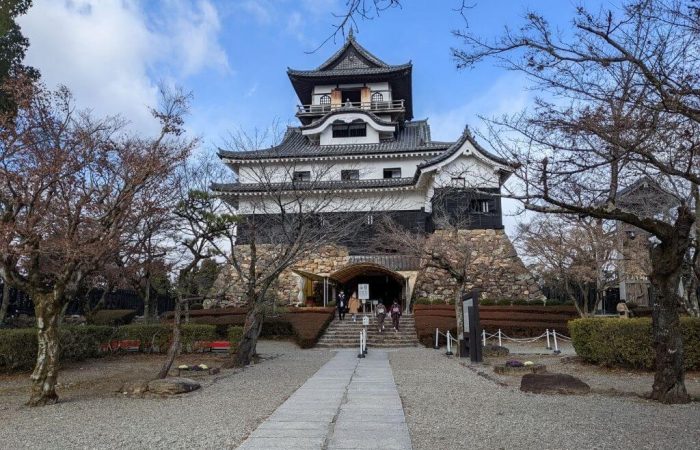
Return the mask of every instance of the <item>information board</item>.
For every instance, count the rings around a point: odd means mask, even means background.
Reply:
[[[369,298],[369,284],[358,284],[358,298],[361,300],[368,300]]]

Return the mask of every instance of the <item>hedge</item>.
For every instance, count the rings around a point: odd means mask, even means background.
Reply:
[[[62,326],[59,330],[60,347],[61,353],[60,357],[62,361],[72,361],[99,356],[99,348],[101,343],[108,341],[114,336],[114,329],[106,326]],[[0,330],[0,370],[6,371],[11,370],[29,370],[35,365],[38,349],[37,336],[37,330],[33,328],[24,328],[22,329],[14,329]]]
[[[655,358],[652,331],[652,321],[648,318],[619,319],[614,318],[585,318],[571,321],[569,326],[573,345],[578,355],[585,361],[606,366],[654,370]],[[686,370],[693,369],[700,369],[700,318],[681,317],[681,330],[683,338],[684,364]]]
[[[480,306],[480,322],[483,329],[490,333],[495,333],[499,328],[504,333],[513,337],[519,336],[523,337],[537,336],[543,333],[545,329],[555,329],[563,333],[568,333],[568,324],[570,320],[578,317],[575,307],[566,305],[546,306],[539,304],[534,305],[490,306]],[[441,304],[423,305],[419,304],[414,306],[414,314],[418,338],[420,342],[427,346],[432,347],[434,343],[435,328],[439,328],[443,333],[449,329],[454,336],[457,331],[454,305]],[[444,338],[440,336],[440,344],[444,344]]]
[[[243,327],[233,326],[228,328],[228,332],[227,336],[230,344],[230,353],[235,353],[237,350],[240,343],[242,339],[243,333]]]
[[[333,318],[336,309],[332,307],[306,307],[302,308],[279,308],[283,312],[275,316],[265,317],[260,337],[292,337],[301,348],[309,348],[314,346]],[[189,318],[192,323],[215,325],[220,327],[243,326],[248,309],[237,307],[214,309],[192,311]],[[166,315],[166,319],[172,316]]]
[[[138,312],[135,310],[98,310],[87,317],[88,323],[92,325],[117,326],[126,325],[132,322]]]
[[[100,347],[104,344],[114,340],[141,340],[140,351],[167,351],[172,329],[169,325],[150,324],[148,325],[128,325],[116,328],[104,326],[63,326],[59,329],[61,361],[75,361],[102,355]],[[30,370],[35,364],[38,349],[37,338],[37,330],[33,328],[0,330],[0,371]],[[182,329],[181,342],[183,351],[193,351],[195,341],[211,341],[220,338],[226,339],[230,336],[226,333],[218,336],[214,325],[183,324]]]
[[[136,324],[134,325],[128,325],[117,328],[115,338],[122,340],[137,340],[141,341],[140,350],[148,352],[152,351],[161,352],[167,351],[172,333],[172,326],[167,324]],[[215,340],[219,337],[226,337],[226,335],[217,335],[217,329],[214,325],[192,324],[183,324],[181,327],[181,348],[185,351],[192,351],[195,341],[210,341]]]

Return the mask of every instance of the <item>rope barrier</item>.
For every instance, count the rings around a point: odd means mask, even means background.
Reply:
[[[571,343],[571,338],[560,333],[553,329],[552,330],[546,329],[544,333],[536,337],[524,338],[513,338],[508,336],[499,329],[496,333],[488,333],[482,329],[482,345],[486,346],[488,340],[493,339],[498,341],[498,345],[502,346],[504,340],[519,343],[532,343],[544,338],[546,338],[546,349],[553,350],[555,354],[559,354],[560,350],[558,344],[558,338]],[[452,355],[452,343],[458,343],[458,340],[454,338],[449,330],[445,333],[440,332],[438,327],[435,331],[435,349],[439,349],[439,337],[442,336],[446,338],[447,344],[447,355]],[[553,341],[554,349],[551,345]]]

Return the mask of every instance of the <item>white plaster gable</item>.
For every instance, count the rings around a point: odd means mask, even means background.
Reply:
[[[377,132],[392,133],[396,130],[396,125],[385,125],[378,123],[369,115],[358,112],[348,112],[350,113],[334,114],[329,116],[315,127],[310,129],[303,130],[301,134],[309,136],[321,134],[325,130],[329,128],[334,123],[332,122],[340,121],[348,123],[358,120],[364,121],[373,129]]]

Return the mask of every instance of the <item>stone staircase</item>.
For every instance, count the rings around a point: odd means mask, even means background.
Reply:
[[[376,318],[368,315],[370,322],[367,332],[367,349],[377,348],[415,347],[419,345],[415,329],[414,316],[404,314],[400,321],[400,330],[397,334],[393,329],[390,318],[385,319],[385,328],[383,333],[378,332]],[[349,313],[342,322],[335,317],[324,334],[319,340],[316,347],[323,348],[359,348],[359,336],[362,329],[362,314],[358,315],[357,321],[353,322]]]

